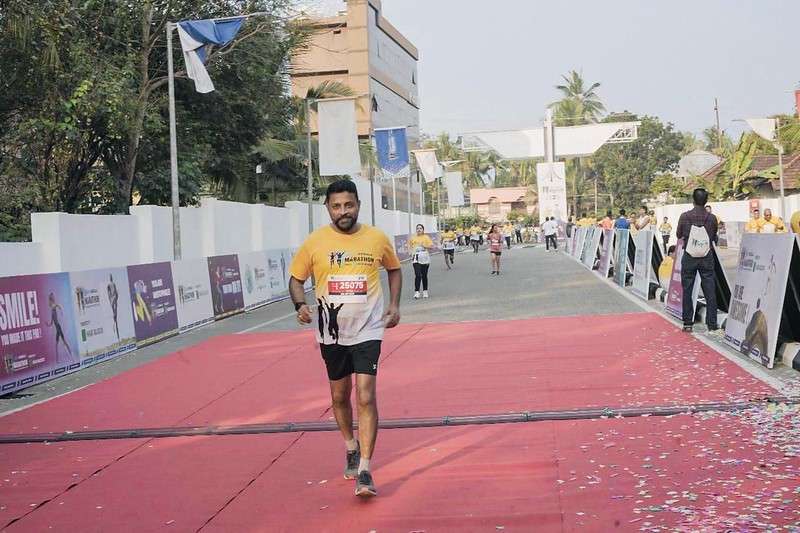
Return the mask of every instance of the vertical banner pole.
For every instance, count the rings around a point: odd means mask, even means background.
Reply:
[[[313,206],[312,202],[313,198],[313,174],[312,163],[313,159],[312,154],[311,129],[311,103],[309,98],[307,97],[305,102],[307,127],[307,182],[308,216],[308,231],[310,235],[313,231],[314,227],[313,212]]]
[[[374,170],[372,162],[372,156],[370,156],[368,160],[368,173],[370,184],[370,190],[371,200],[370,204],[371,210],[371,222],[372,226],[375,226],[375,211],[374,176]],[[369,136],[370,145],[374,150],[375,146],[372,132]]]
[[[170,129],[170,162],[171,184],[172,215],[173,235],[173,244],[174,260],[181,260],[181,244],[180,223],[179,184],[177,154],[177,144],[174,75],[172,35],[175,25],[168,22],[166,25],[168,72],[169,127]]]
[[[780,119],[776,117],[776,135],[778,154],[779,177],[781,201],[781,218],[785,221],[787,215],[785,201],[784,180],[783,157],[783,147],[780,138]]]

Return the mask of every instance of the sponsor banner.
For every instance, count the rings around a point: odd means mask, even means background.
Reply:
[[[359,151],[355,104],[355,98],[339,98],[335,99],[318,100],[317,104],[318,130],[319,171],[321,176],[358,175],[361,171],[361,164]]]
[[[154,343],[178,333],[179,328],[171,266],[169,262],[137,265],[127,267],[129,291],[133,313],[134,325],[138,346]]]
[[[572,254],[574,258],[580,261],[580,258],[584,248],[587,236],[587,228],[581,227],[577,228],[575,241],[574,242],[574,248]]]
[[[291,249],[279,249],[275,250],[270,250],[266,252],[268,283],[270,291],[270,301],[276,301],[288,297],[289,276],[288,269],[294,254]],[[309,283],[311,278],[306,282]]]
[[[718,239],[720,248],[739,248],[741,243],[742,237],[744,235],[746,223],[744,222],[725,222],[721,225]]]
[[[6,394],[79,369],[81,367],[69,275],[65,273],[0,278],[0,355],[2,362],[0,369],[0,394]]]
[[[271,301],[271,286],[269,276],[269,270],[266,251],[239,254],[239,262],[243,283],[244,307],[245,311],[249,311],[261,306],[265,305]]]
[[[583,264],[590,270],[594,268],[594,264],[597,257],[597,252],[600,245],[602,234],[602,230],[597,227],[592,227],[588,230],[591,238],[587,237],[587,247],[586,252],[583,257]]]
[[[566,220],[568,212],[567,207],[565,163],[561,162],[556,163],[538,163],[536,167],[538,191],[540,225],[546,217],[554,217],[558,220]]]
[[[635,249],[635,256],[633,268],[633,273],[632,292],[645,300],[649,300],[649,289],[652,276],[653,234],[651,230],[637,232],[634,238],[636,246]]]
[[[397,128],[380,128],[374,130],[374,137],[378,161],[384,181],[388,181],[398,178],[407,178],[410,174],[410,164],[406,131],[406,127],[399,127]]]
[[[203,258],[178,261],[172,263],[173,280],[175,285],[177,313],[180,333],[214,322],[214,317],[207,259]]]
[[[601,277],[606,278],[608,277],[612,262],[614,238],[614,229],[607,229],[602,232],[603,241],[600,250],[600,258],[597,272]]]
[[[795,242],[795,234],[746,234],[742,239],[732,299],[725,329],[725,341],[739,351],[769,368],[773,367],[776,352],[786,290],[786,286]]]
[[[616,283],[622,287],[626,287],[626,278],[628,270],[627,266],[628,260],[629,230],[627,229],[617,229],[615,235],[615,248],[614,259],[615,267],[614,278]]]
[[[76,320],[76,330],[82,366],[87,366],[131,351],[136,349],[136,334],[134,326],[127,270],[123,268],[114,268],[69,273],[72,296],[72,305]]]
[[[463,177],[461,171],[454,171],[445,173],[445,183],[447,192],[448,204],[449,207],[459,207],[465,204],[463,181]]]
[[[223,255],[208,258],[208,269],[211,288],[211,295],[215,319],[221,319],[244,311],[244,299],[242,282],[237,255]]]
[[[666,285],[668,289],[667,295],[665,299],[665,309],[668,314],[680,320],[683,320],[683,291],[681,275],[683,251],[684,245],[683,240],[679,240],[676,244],[675,256],[671,276]],[[692,301],[693,308],[696,312],[698,296],[700,289],[700,277],[698,272],[695,278],[695,282],[693,288]],[[691,320],[694,321],[694,314]]]

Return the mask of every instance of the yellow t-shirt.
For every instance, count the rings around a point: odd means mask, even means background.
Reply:
[[[431,238],[426,234],[421,235],[415,235],[409,239],[408,244],[409,253],[411,253],[413,262],[421,264],[430,264],[430,249],[434,246]]]
[[[400,269],[400,262],[387,236],[377,228],[362,224],[355,234],[342,234],[328,226],[319,229],[311,234],[302,245],[294,257],[289,270],[291,276],[300,281],[305,281],[313,274],[316,282],[315,295],[319,306],[317,316],[317,341],[323,344],[337,344],[349,346],[372,340],[382,340],[384,332],[383,316],[384,302],[379,270],[382,265],[387,270]]]
[[[751,218],[747,223],[745,227],[745,233],[758,233],[760,229],[762,218],[754,219],[756,218]]]
[[[442,248],[446,250],[451,249],[449,250],[455,249],[455,243],[457,236],[455,232],[451,231],[446,231],[441,233]]]
[[[673,268],[674,261],[672,257],[666,256],[659,267],[658,272],[659,279],[660,283],[663,288],[668,289],[669,287],[669,283]]]
[[[790,225],[793,232],[800,235],[800,211],[796,211],[791,217],[790,221]]]
[[[780,217],[772,216],[769,221],[763,218],[759,219],[759,226],[758,233],[783,233],[787,232],[785,225],[783,221]]]

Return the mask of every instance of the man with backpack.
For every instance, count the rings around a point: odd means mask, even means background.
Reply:
[[[716,217],[706,211],[705,206],[708,199],[708,192],[704,189],[698,188],[693,191],[694,208],[680,215],[677,228],[677,238],[684,241],[684,252],[681,261],[681,277],[683,293],[683,330],[691,333],[694,319],[694,306],[692,296],[696,275],[700,274],[702,291],[706,299],[707,310],[706,315],[706,323],[709,331],[717,331],[716,276],[712,243],[716,245],[718,225]]]

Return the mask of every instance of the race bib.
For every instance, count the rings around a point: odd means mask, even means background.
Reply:
[[[328,293],[329,301],[334,304],[367,304],[368,284],[366,275],[332,275],[328,277]]]
[[[447,250],[451,250],[455,249],[455,243],[452,241],[447,241],[443,243],[443,249]]]

